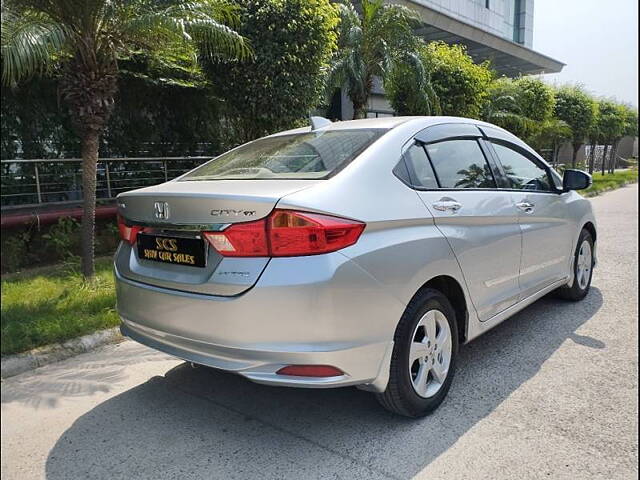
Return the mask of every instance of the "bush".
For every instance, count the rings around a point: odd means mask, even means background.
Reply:
[[[300,125],[321,102],[324,90],[324,73],[336,44],[337,12],[329,0],[235,0],[241,17],[241,24],[237,31],[249,40],[255,52],[255,58],[251,61],[240,63],[210,63],[205,66],[205,72],[210,79],[215,93],[221,98],[224,115],[231,129],[232,137],[229,143],[236,144],[245,142],[270,133]]]
[[[55,224],[48,226],[40,226],[34,223],[2,232],[1,251],[1,270],[3,274],[18,271],[22,269],[55,264],[62,262],[74,263],[80,254],[80,238],[78,222],[68,217],[63,217]],[[96,255],[113,255],[118,245],[120,240],[116,222],[114,217],[113,219],[97,219],[96,224],[96,244],[95,249]]]
[[[42,235],[42,238],[45,239],[48,249],[52,249],[58,258],[65,260],[69,260],[76,256],[74,252],[79,249],[79,233],[80,225],[76,220],[70,217],[61,217],[56,224],[53,225],[46,234]]]
[[[31,236],[29,230],[23,231],[3,239],[2,246],[2,252],[0,256],[2,261],[2,271],[15,271],[24,265],[28,263],[28,246]]]

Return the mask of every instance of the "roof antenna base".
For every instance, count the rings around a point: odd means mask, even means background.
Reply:
[[[322,128],[327,127],[327,126],[332,124],[333,123],[329,120],[323,117],[317,116],[310,116],[311,131],[315,131]]]

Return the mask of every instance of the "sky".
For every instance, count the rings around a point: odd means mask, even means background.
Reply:
[[[535,0],[534,11],[533,49],[566,64],[561,73],[544,75],[543,79],[552,83],[581,83],[589,91],[599,96],[612,97],[620,101],[638,106],[638,0]]]

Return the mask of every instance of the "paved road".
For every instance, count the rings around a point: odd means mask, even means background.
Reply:
[[[178,478],[293,478],[426,478],[433,479],[574,478],[637,479],[638,379],[638,286],[637,185],[592,200],[600,222],[600,263],[589,298],[577,305],[545,298],[461,350],[460,370],[446,403],[432,416],[415,422],[385,413],[370,394],[354,389],[315,391],[258,386],[232,375],[191,367],[129,341],[93,352],[2,382],[2,479],[146,478],[151,479]]]

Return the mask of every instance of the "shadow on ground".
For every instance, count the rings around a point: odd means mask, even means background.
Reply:
[[[236,376],[204,368],[194,369],[184,364],[104,402],[80,418],[62,435],[48,456],[46,467],[47,478],[53,480],[73,478],[269,478],[411,478],[451,446],[466,432],[491,412],[522,384],[536,374],[544,362],[567,340],[585,348],[604,348],[601,340],[577,334],[576,330],[600,309],[603,299],[600,291],[594,287],[586,300],[575,305],[546,297],[462,349],[457,377],[445,403],[431,416],[417,421],[394,416],[381,409],[372,395],[353,388],[329,390],[306,390],[260,386]]]

